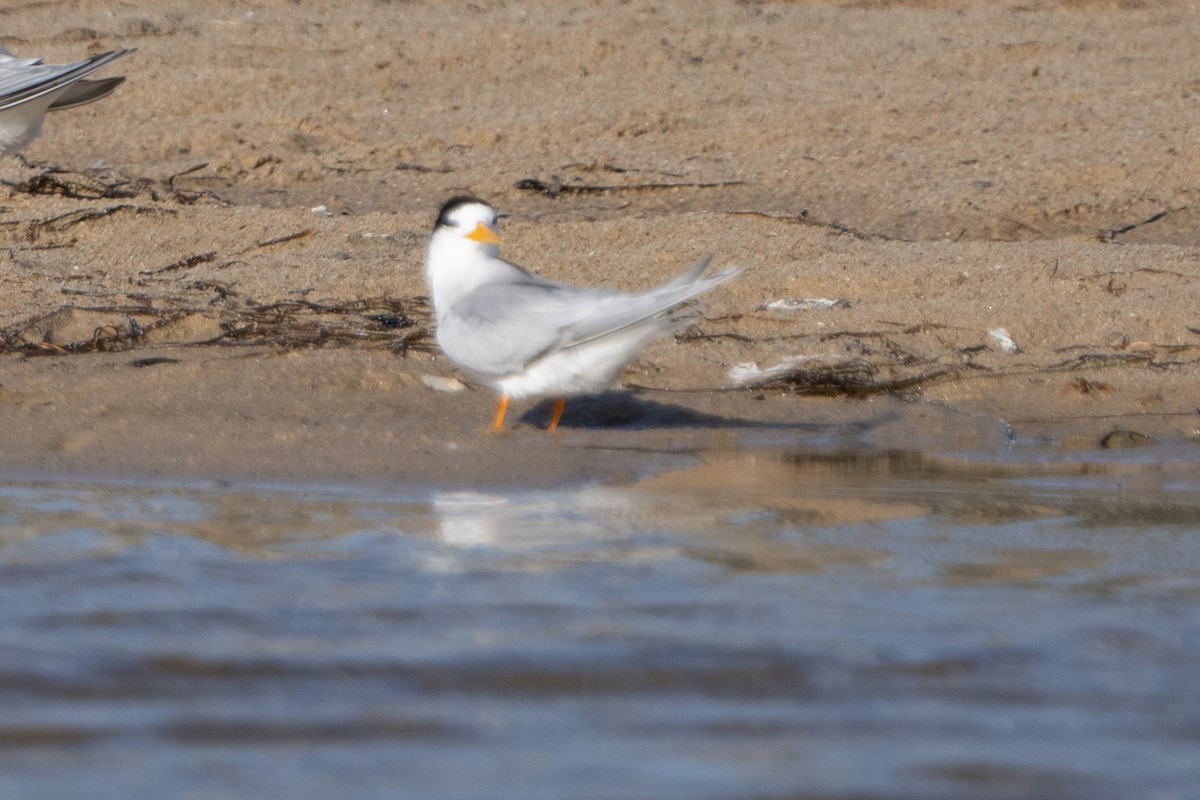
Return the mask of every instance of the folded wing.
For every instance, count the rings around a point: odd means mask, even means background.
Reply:
[[[519,280],[486,285],[462,299],[439,324],[439,341],[455,360],[486,378],[517,373],[548,353],[578,347],[638,326],[666,334],[687,318],[679,312],[684,303],[740,273],[736,268],[705,276],[711,256],[681,276],[661,286],[636,294],[624,294],[614,290],[581,288],[549,282],[525,273]]]
[[[56,65],[42,64],[39,59],[19,59],[4,51],[0,51],[0,111],[58,92],[64,93],[50,104],[51,110],[73,107],[99,99],[115,89],[122,79],[108,79],[84,83],[86,87],[72,90],[71,85],[111,62],[129,53],[130,49],[120,49],[68,64]]]

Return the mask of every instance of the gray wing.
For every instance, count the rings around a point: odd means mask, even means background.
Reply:
[[[704,276],[713,259],[711,254],[686,272],[666,284],[632,295],[613,293],[613,298],[597,307],[596,312],[578,321],[564,330],[563,347],[577,346],[658,319],[664,332],[674,326],[677,309],[689,300],[740,274],[741,269],[730,269],[708,276]]]
[[[110,94],[126,80],[123,76],[117,76],[100,79],[82,79],[67,88],[50,106],[49,111],[64,110],[84,105],[103,98]]]
[[[0,110],[23,104],[47,94],[61,91],[82,78],[132,51],[128,48],[101,54],[82,61],[61,65],[42,64],[39,60],[17,59],[6,53],[0,54]],[[78,96],[69,105],[76,105],[100,98],[108,92],[102,91],[83,100]],[[112,85],[107,91],[111,91],[116,85]]]
[[[730,270],[703,278],[711,257],[667,284],[636,294],[625,294],[609,289],[588,289],[544,281],[526,273],[517,280],[483,286],[460,301],[439,325],[438,339],[449,355],[465,367],[484,375],[506,375],[518,372],[548,352],[572,348],[641,324],[668,330],[677,323],[672,311],[693,297],[712,288],[737,274],[741,270]]]
[[[442,349],[453,359],[467,369],[487,378],[518,373],[538,357],[560,346],[564,335],[578,320],[591,314],[616,292],[583,289],[547,282],[531,276],[527,279],[487,284],[465,296],[438,318],[437,338]]]

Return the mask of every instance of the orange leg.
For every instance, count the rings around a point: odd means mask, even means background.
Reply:
[[[554,431],[557,427],[565,409],[565,399],[556,399],[553,413],[547,429],[549,431]]]
[[[502,395],[500,399],[497,411],[492,426],[493,431],[501,431],[510,400],[508,395]]]

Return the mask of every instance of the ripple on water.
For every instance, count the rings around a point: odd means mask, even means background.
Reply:
[[[331,796],[479,797],[750,797],[815,795],[872,797],[1185,796],[1200,780],[1194,756],[1200,725],[1200,539],[1200,467],[1190,450],[1154,454],[1137,453],[1015,454],[987,458],[916,453],[730,453],[629,486],[507,493],[362,491],[323,487],[8,483],[0,491],[0,797]]]

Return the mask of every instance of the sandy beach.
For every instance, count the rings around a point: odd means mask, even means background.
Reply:
[[[0,163],[0,452],[6,473],[487,484],[629,480],[698,453],[753,447],[997,448],[1021,440],[1074,449],[1200,438],[1200,203],[1200,16],[1197,4],[1157,2],[740,2],[436,3],[357,0],[329,9],[279,0],[231,3],[18,0],[0,10],[0,47],[59,63],[122,46],[137,50],[105,71],[129,80],[105,101],[55,114],[23,156]],[[488,433],[494,393],[471,385],[434,347],[422,276],[424,243],[441,202],[468,191],[506,211],[504,256],[552,279],[633,290],[665,280],[706,255],[748,271],[707,298],[697,324],[650,347],[624,377],[626,391],[571,402],[557,435],[545,433],[546,403],[515,407],[509,432]]]

